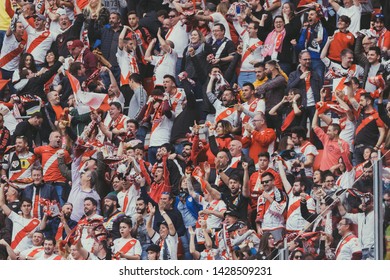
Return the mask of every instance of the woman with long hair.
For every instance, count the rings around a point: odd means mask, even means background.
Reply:
[[[274,28],[265,38],[264,26],[259,26],[259,34],[261,34],[260,38],[264,43],[264,47],[262,56],[264,57],[264,61],[273,60],[277,60],[282,70],[288,75],[292,70],[293,56],[291,55],[293,48],[291,42],[294,38],[294,30],[290,24],[286,25],[285,21],[283,16],[279,15],[273,19],[273,24]]]
[[[20,73],[25,69],[31,70],[33,73],[37,73],[38,72],[34,57],[30,54],[28,53],[24,53],[21,57],[19,63],[18,70],[16,71],[14,71],[12,78],[12,83],[15,84],[19,82],[20,80]]]
[[[281,129],[282,134],[288,134],[293,127],[300,126],[304,127],[303,118],[304,108],[301,104],[301,90],[293,88],[289,91],[287,96],[284,96],[282,100],[277,104],[269,111],[269,115],[274,116],[278,115],[282,115],[283,119],[283,123]]]
[[[225,120],[221,120],[216,123],[215,127],[210,125],[209,130],[209,135],[208,139],[209,141],[207,153],[208,161],[211,166],[214,166],[215,157],[219,151],[223,149],[228,148],[230,143],[233,139],[233,137],[231,134],[233,130],[231,123]]]
[[[190,34],[190,41],[188,45],[184,50],[182,63],[180,72],[186,71],[189,78],[195,81],[195,85],[194,92],[197,99],[202,98],[202,91],[203,85],[206,81],[207,77],[207,69],[201,66],[208,64],[206,59],[207,55],[211,53],[211,45],[207,44],[204,36],[199,29],[194,29]]]
[[[273,260],[277,259],[278,254],[278,250],[275,246],[275,240],[271,232],[264,232],[260,240],[260,243],[259,248],[257,254],[252,258],[259,260]]]

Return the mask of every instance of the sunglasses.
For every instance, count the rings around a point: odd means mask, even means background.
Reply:
[[[265,180],[260,182],[263,184],[267,184],[273,180]]]

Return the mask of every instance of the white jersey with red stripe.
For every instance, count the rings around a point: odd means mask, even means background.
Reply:
[[[249,115],[245,114],[245,112],[255,113],[260,112],[265,113],[265,103],[264,99],[255,98],[250,104],[247,102],[243,103],[242,105],[244,109],[244,112],[241,114],[242,124],[243,125],[247,123],[252,119]]]
[[[11,210],[11,214],[7,217],[13,222],[12,231],[12,241],[14,241],[19,232],[23,230],[32,220],[33,219],[28,219],[23,217],[12,211]],[[28,233],[23,238],[14,249],[15,252],[20,252],[28,249],[33,247],[32,240]],[[35,228],[30,232],[33,232],[38,229],[39,225],[39,222],[36,218],[37,222]]]
[[[1,47],[0,61],[3,63],[0,63],[0,68],[4,69],[4,70],[13,72],[14,71],[18,70],[19,63],[21,55],[8,55],[19,47],[24,49],[25,45],[21,42],[17,40],[14,34],[9,35],[11,36],[5,36],[3,42],[2,49]],[[7,56],[7,58],[3,57]]]
[[[357,237],[350,233],[350,234],[341,239],[336,249],[336,260],[351,260],[354,252],[355,253],[361,252],[361,248]]]
[[[47,30],[38,31],[27,22],[23,16],[20,16],[19,18],[25,28],[28,35],[27,40],[26,48],[26,52],[31,53],[33,56],[37,64],[44,64],[47,52],[51,47],[52,43],[56,40],[56,35]],[[39,36],[43,40],[36,40]]]
[[[19,257],[20,255],[21,259],[23,259],[27,257],[34,257],[31,255],[35,255],[34,256],[41,250],[43,250],[43,246],[34,246],[32,247],[21,252],[20,251]]]
[[[132,238],[128,239],[120,238],[113,240],[113,251],[114,255],[116,253],[126,246],[126,244],[132,240],[136,240],[136,243],[126,252],[122,252],[126,255],[131,256],[139,255],[140,257],[142,253],[142,249],[140,241],[137,240]],[[120,260],[126,260],[126,258],[122,258],[121,256]]]
[[[233,127],[237,127],[238,125],[237,114],[237,110],[234,109],[234,107],[228,108],[230,107],[225,107],[219,99],[217,99],[213,104],[214,107],[216,111],[215,117],[215,121],[213,122],[216,122],[220,120],[225,120],[232,124]]]
[[[183,104],[186,98],[186,95],[184,89],[180,88],[177,88],[175,94],[169,98],[169,103],[173,112],[174,112],[174,116],[177,117],[183,110]]]
[[[169,119],[167,116],[163,115],[160,120],[154,120],[154,122],[159,122],[157,126],[155,128],[151,133],[149,145],[149,147],[158,147],[164,144],[165,143],[169,143],[170,139],[171,131],[173,124],[173,118]]]
[[[126,191],[121,191],[117,194],[118,202],[121,208],[121,211],[125,213],[126,215],[127,216],[132,217],[136,212],[136,202],[140,194],[139,190],[136,189],[135,185],[133,185]],[[123,209],[125,199],[126,195],[128,197],[128,201],[126,207],[126,209]]]
[[[319,154],[316,148],[313,144],[308,141],[303,143],[302,142],[301,146],[297,146],[294,148],[294,152],[295,150],[297,156],[301,162],[305,162],[307,157],[310,155],[314,156],[314,157],[318,155]],[[313,175],[313,167],[305,167],[305,173],[307,177],[312,177]]]
[[[150,64],[155,65],[154,74],[154,78],[153,76],[155,86],[162,86],[163,84],[163,77],[168,74],[174,76],[175,76],[176,66],[176,64],[178,56],[177,52],[175,50],[171,49],[169,53],[165,53],[164,55],[160,56],[152,56],[152,60]]]
[[[131,74],[135,73],[139,73],[138,65],[136,59],[136,57],[131,53],[130,53],[123,49],[118,48],[116,55],[121,74],[120,79],[120,84],[121,86],[130,84],[129,83],[129,78]]]
[[[188,44],[189,36],[187,30],[187,25],[183,23],[179,20],[176,24],[176,25],[169,29],[166,36],[165,35],[165,39],[170,41],[174,43],[174,48],[177,54],[178,54],[178,58],[182,58],[183,56],[184,49],[186,48]]]
[[[9,180],[19,187],[19,188],[24,189],[27,185],[32,183],[31,175],[33,166],[37,159],[36,155],[29,151],[23,154],[19,154],[15,151],[4,155],[2,167],[4,170],[8,170],[8,176]]]
[[[219,201],[214,200],[210,202],[207,202],[204,198],[200,196],[200,203],[203,207],[203,209],[206,209],[221,212],[225,211],[228,208],[223,200],[217,200]],[[208,229],[211,229],[220,228],[222,221],[224,220],[214,215],[208,214],[206,218],[207,226]]]
[[[260,39],[256,38],[250,38],[249,36],[249,32],[238,23],[238,21],[233,21],[233,24],[242,41],[243,45],[242,54],[242,59],[240,71],[243,72],[255,72],[254,65],[249,62],[256,60],[257,62],[259,58],[262,58],[262,46],[261,48],[262,43]]]
[[[292,189],[288,195],[289,200],[288,201],[288,207],[287,211],[288,215],[286,221],[286,228],[287,230],[296,231],[303,230],[305,225],[306,225],[307,221],[302,217],[300,209],[300,202],[301,198],[298,194],[298,196],[294,195]],[[308,211],[311,213],[315,213],[315,203],[312,197],[306,200],[307,206]]]

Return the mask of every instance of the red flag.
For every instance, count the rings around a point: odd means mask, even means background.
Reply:
[[[75,96],[76,103],[76,107],[79,113],[80,114],[89,113],[90,111],[100,109],[104,111],[109,111],[108,94],[102,94],[91,92],[86,92],[82,91],[79,81],[72,75],[66,70],[66,74],[69,79],[73,92]]]
[[[9,79],[5,80],[6,79],[0,79],[0,90],[1,90],[7,85],[10,80]]]
[[[207,193],[207,192],[206,188],[207,184],[203,177],[203,173],[200,167],[198,166],[193,170],[192,175],[199,183],[200,183],[202,191],[205,193]]]
[[[89,0],[76,0],[76,3],[78,7],[82,10],[89,4]]]

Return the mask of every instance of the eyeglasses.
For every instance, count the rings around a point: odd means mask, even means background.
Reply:
[[[177,16],[175,15],[168,15],[169,18],[175,18]]]
[[[267,184],[273,180],[265,180],[260,182],[263,184]]]

